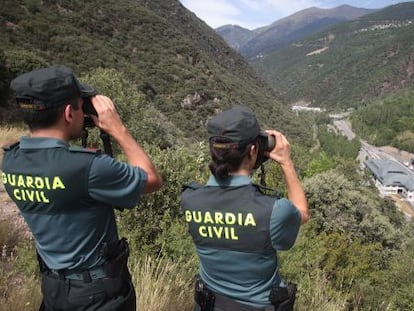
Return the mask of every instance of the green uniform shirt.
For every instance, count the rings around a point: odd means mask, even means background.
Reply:
[[[65,142],[58,139],[22,137],[19,145],[4,153],[2,180],[9,195],[15,201],[33,234],[39,254],[50,269],[82,269],[91,268],[102,263],[102,258],[99,253],[101,247],[104,242],[112,242],[118,240],[118,236],[113,207],[132,208],[138,203],[141,193],[147,181],[147,175],[143,170],[115,160],[106,155],[88,151],[82,148],[72,148]]]
[[[186,189],[182,195],[182,206],[195,244],[200,261],[200,276],[211,290],[246,304],[259,307],[269,305],[269,295],[271,287],[275,285],[284,285],[278,272],[277,251],[291,248],[296,240],[301,221],[300,213],[294,205],[287,199],[267,196],[262,194],[252,185],[249,176],[233,176],[225,181],[220,181],[211,176],[207,184],[199,189]]]

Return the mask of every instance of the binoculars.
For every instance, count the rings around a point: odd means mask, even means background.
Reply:
[[[91,87],[88,86],[88,88],[84,89],[81,94],[81,98],[83,99],[83,111],[85,115],[84,120],[84,127],[86,128],[91,127],[95,127],[95,125],[90,115],[93,115],[98,116],[98,115],[91,101],[91,98],[98,94],[97,93],[96,90]]]
[[[275,148],[276,142],[275,136],[266,134],[259,136],[259,153],[261,149],[264,152],[269,152]]]
[[[261,133],[258,138],[258,154],[254,169],[257,169],[261,165],[268,159],[265,155],[264,152],[269,152],[275,148],[276,142],[275,136],[266,134],[267,133]]]

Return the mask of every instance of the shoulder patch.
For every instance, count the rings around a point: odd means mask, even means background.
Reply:
[[[8,151],[19,146],[20,142],[18,141],[13,141],[11,142],[10,142],[2,146],[2,148],[4,151]]]
[[[101,152],[101,150],[99,149],[89,148],[85,148],[76,146],[72,146],[67,149],[71,152],[89,153],[92,154],[100,154]]]
[[[193,181],[183,185],[182,187],[182,191],[183,191],[187,189],[197,190],[198,189],[202,187],[203,187],[203,185]]]

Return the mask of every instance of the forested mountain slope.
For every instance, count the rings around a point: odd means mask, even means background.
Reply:
[[[334,109],[338,108],[357,107],[373,99],[406,87],[412,87],[414,80],[414,15],[414,2],[409,2],[392,6],[364,16],[355,21],[339,24],[290,45],[254,63],[258,71],[271,85],[282,99],[290,103],[303,101],[314,106],[321,106]]]
[[[224,25],[215,29],[216,31],[228,44],[230,46],[238,52],[248,41],[256,36],[256,32],[253,30],[246,29],[237,25]]]
[[[238,103],[251,106],[264,124],[283,124],[285,130],[298,133],[298,123],[286,108],[274,99],[272,91],[256,74],[243,58],[226,45],[223,39],[176,0],[171,1],[119,0],[92,1],[68,0],[18,1],[6,0],[1,2],[0,25],[0,37],[2,44],[0,50],[0,66],[4,68],[0,76],[0,86],[4,95],[10,80],[21,72],[51,64],[59,63],[71,66],[81,78],[97,68],[113,69],[137,92],[145,97],[145,104],[156,110],[154,119],[161,120],[163,131],[176,130],[184,135],[199,137],[203,135],[205,121],[216,111]],[[136,115],[136,123],[141,120]],[[6,104],[4,98],[2,106]]]
[[[228,25],[215,29],[226,41],[231,46],[248,59],[254,59],[260,56],[269,54],[271,52],[283,47],[292,42],[327,27],[341,22],[355,19],[374,10],[358,8],[347,5],[343,5],[338,7],[330,9],[323,9],[312,7],[295,13],[291,15],[276,21],[269,25],[251,31],[236,26]]]

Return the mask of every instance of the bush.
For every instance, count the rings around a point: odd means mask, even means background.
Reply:
[[[205,145],[201,144],[194,147],[195,154],[191,153],[188,149],[181,147],[162,149],[153,145],[144,144],[144,149],[150,156],[161,175],[164,182],[163,188],[155,193],[143,196],[137,208],[130,211],[125,211],[119,214],[119,220],[121,233],[129,239],[132,250],[138,254],[148,254],[157,256],[161,253],[167,256],[176,258],[182,256],[186,257],[192,252],[187,248],[190,244],[188,235],[184,231],[184,221],[180,206],[180,195],[182,186],[191,181],[205,182],[207,178],[206,159],[207,159]],[[165,246],[167,242],[174,239],[174,247],[170,246]],[[182,233],[173,237],[172,232]]]

